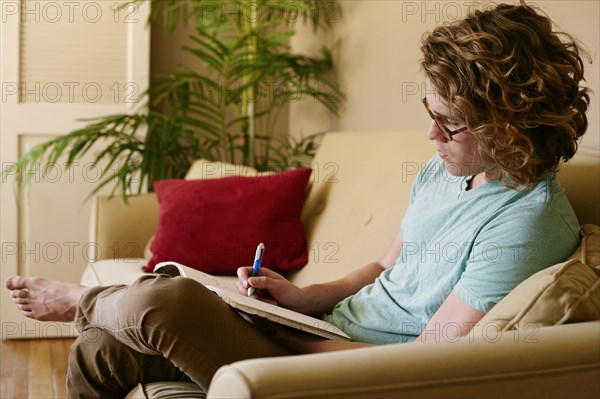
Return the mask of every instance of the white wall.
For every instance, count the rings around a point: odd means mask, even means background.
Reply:
[[[308,26],[299,25],[297,34],[293,40],[293,47],[299,51],[312,53],[317,51],[324,39],[334,50],[334,58],[337,68],[337,78],[348,98],[339,118],[334,118],[313,100],[293,104],[290,111],[290,134],[297,135],[329,130],[375,131],[425,130],[429,121],[420,101],[423,95],[423,77],[418,70],[420,37],[441,22],[461,19],[469,8],[493,7],[498,2],[480,1],[412,1],[380,0],[339,0],[339,10],[331,10],[323,16],[333,22],[331,31],[316,38]],[[528,4],[538,6],[547,13],[560,29],[574,35],[585,45],[593,59],[592,64],[586,64],[587,82],[594,92],[591,97],[591,108],[588,112],[589,127],[582,143],[583,147],[600,149],[600,70],[599,66],[600,16],[600,2],[593,0],[539,0]]]

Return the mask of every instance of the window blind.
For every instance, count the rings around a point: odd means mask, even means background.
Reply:
[[[21,0],[20,9],[20,101],[24,103],[36,102],[53,103],[110,103],[123,101],[123,96],[127,95],[127,72],[128,24],[141,22],[135,18],[136,5],[130,5],[125,9],[120,6],[124,3],[110,0],[60,1],[36,0]]]

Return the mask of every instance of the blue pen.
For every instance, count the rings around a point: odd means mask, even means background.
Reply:
[[[260,269],[261,263],[263,258],[265,247],[263,243],[260,243],[257,247],[254,260],[253,269],[251,275],[251,277],[257,276]],[[254,291],[254,287],[249,287],[247,293],[249,297],[253,295]]]

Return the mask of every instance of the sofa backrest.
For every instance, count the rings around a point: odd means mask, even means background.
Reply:
[[[586,223],[600,225],[600,151],[584,148],[580,148],[573,159],[568,162],[563,164],[558,174],[558,178],[562,186],[565,188],[566,194],[576,213],[579,221],[582,225]]]
[[[309,248],[309,264],[289,277],[300,286],[317,281],[324,281],[344,276],[351,270],[378,259],[388,247],[398,228],[408,204],[411,185],[422,165],[435,154],[435,147],[422,133],[410,132],[372,132],[367,133],[345,132],[326,134],[313,161],[312,186],[304,206],[303,217]]]
[[[309,248],[309,262],[305,267],[289,276],[293,281],[301,286],[318,281],[325,281],[346,275],[349,271],[376,260],[384,254],[399,226],[409,202],[409,195],[412,182],[424,163],[435,154],[435,146],[423,133],[409,132],[345,132],[326,134],[313,162],[312,186],[305,204],[303,216]],[[600,156],[597,150],[580,149],[575,158],[561,168],[559,179],[575,209],[581,223],[600,224]]]

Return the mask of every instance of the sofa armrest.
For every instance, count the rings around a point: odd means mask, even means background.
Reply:
[[[156,229],[158,223],[159,209],[155,194],[149,193],[129,197],[126,204],[121,197],[96,196],[92,205],[89,239],[91,243],[89,257],[91,261],[98,261],[104,259],[131,258],[143,258],[145,246]]]
[[[467,337],[453,343],[402,344],[322,354],[251,360],[234,363],[219,369],[212,381],[207,398],[304,398],[308,397],[351,398],[367,397],[472,398],[488,397],[491,391],[494,397],[529,398],[535,397],[556,398],[572,397],[585,398],[599,398],[600,390],[600,321],[517,331],[498,335],[497,330],[489,328],[487,337]]]

